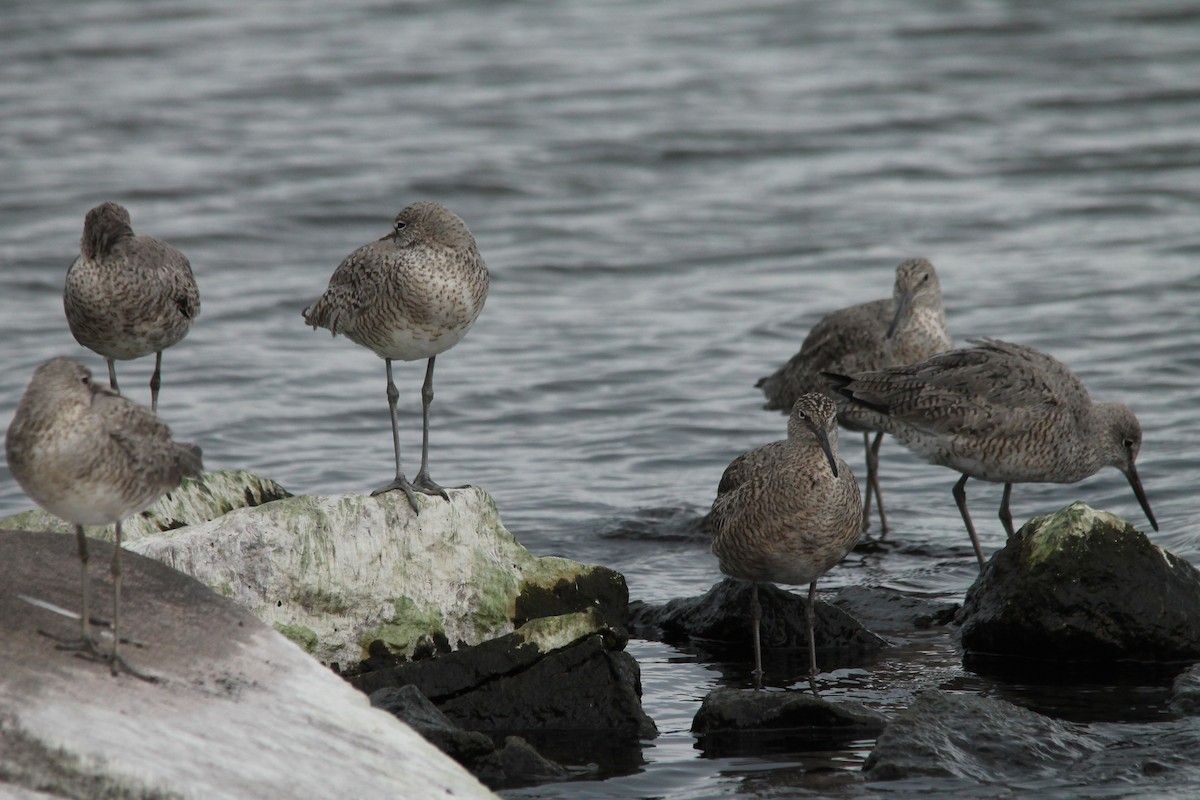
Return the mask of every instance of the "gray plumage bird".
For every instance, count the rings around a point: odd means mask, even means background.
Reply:
[[[953,350],[907,366],[850,375],[829,374],[841,393],[857,410],[925,460],[962,473],[952,492],[982,569],[984,558],[966,503],[965,486],[968,477],[1005,484],[999,515],[1009,538],[1014,532],[1009,502],[1013,483],[1031,482],[1074,483],[1094,474],[1107,465],[1118,468],[1126,477],[1154,530],[1159,530],[1135,466],[1143,437],[1138,418],[1125,404],[1093,402],[1085,387],[1063,363],[1033,348],[997,340],[970,340],[976,347]]]
[[[858,485],[848,465],[838,456],[836,406],[827,396],[810,392],[798,398],[788,420],[788,439],[761,446],[736,458],[723,473],[709,517],[713,537],[712,550],[718,557],[722,573],[752,582],[752,617],[756,683],[761,687],[762,671],[760,633],[761,609],[758,598],[758,583],[769,582],[810,585],[806,613],[810,667],[809,684],[816,695],[815,596],[817,579],[845,557],[860,538],[863,508]]]
[[[915,362],[953,347],[947,326],[938,276],[932,264],[925,258],[905,260],[896,269],[892,298],[872,301],[833,311],[821,319],[812,329],[802,344],[800,351],[774,373],[759,380],[756,385],[767,398],[766,409],[789,412],[798,397],[807,392],[820,392],[839,399],[822,372],[849,374]],[[858,413],[852,404],[840,404],[838,416],[840,424],[849,431],[863,432],[866,470],[863,530],[869,528],[872,493],[876,498],[882,535],[887,536],[888,524],[878,479],[878,455],[884,430],[872,426],[872,420]]]
[[[127,209],[115,202],[105,202],[87,212],[79,255],[67,272],[64,290],[64,306],[70,330],[80,344],[106,358],[111,388],[119,391],[114,361],[135,359],[154,353],[157,359],[151,381],[151,410],[156,412],[161,378],[162,351],[180,341],[189,331],[202,306],[189,261],[177,248],[157,238],[134,234]]]
[[[461,219],[439,203],[419,202],[404,208],[396,217],[392,232],[348,255],[334,272],[324,295],[302,313],[308,325],[327,329],[369,349],[385,360],[396,470],[395,480],[372,493],[403,489],[415,513],[419,509],[414,492],[449,496],[428,474],[429,409],[433,396],[432,380],[436,356],[459,343],[477,319],[488,295],[489,273],[472,235]],[[392,360],[410,361],[428,359],[422,393],[423,427],[421,467],[411,483],[404,475],[401,466],[396,403],[399,395],[392,377]]]
[[[137,675],[120,657],[121,521],[128,516],[141,511],[165,493],[179,486],[184,476],[199,476],[202,470],[200,449],[193,445],[173,442],[169,428],[151,411],[92,381],[90,370],[67,358],[56,358],[39,365],[22,397],[6,435],[6,457],[14,478],[40,507],[74,525],[81,564],[81,638],[72,647],[109,660],[114,675],[121,669]],[[114,588],[111,654],[102,656],[91,634],[87,539],[82,526],[115,524],[115,546],[111,566]]]

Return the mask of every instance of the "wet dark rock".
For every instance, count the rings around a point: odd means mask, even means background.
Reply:
[[[957,603],[899,592],[891,589],[854,585],[840,588],[831,599],[830,603],[846,612],[868,629],[874,631],[900,631],[923,630],[951,623],[959,607]]]
[[[786,752],[818,748],[832,743],[876,737],[884,728],[887,718],[854,702],[829,702],[806,692],[746,690],[723,688],[708,693],[695,717],[691,729],[698,737],[698,746],[710,757],[769,752]]]
[[[991,559],[969,592],[956,619],[962,626],[962,643],[968,654],[1010,656],[1060,661],[1129,661],[1166,662],[1200,658],[1200,573],[1189,563],[1156,546],[1124,520],[1078,502],[1054,514],[1031,520]],[[976,657],[973,669],[983,663]]]
[[[651,605],[635,602],[630,604],[630,630],[641,637],[673,643],[695,639],[719,642],[749,650],[752,645],[750,604],[751,583],[727,578],[700,597],[671,600],[664,605]],[[818,599],[816,606],[815,635],[821,667],[827,670],[835,667],[830,658],[846,663],[877,653],[887,645],[885,641],[869,631],[843,610]],[[806,599],[768,584],[760,585],[759,598],[762,609],[761,634],[764,653],[773,648],[807,648],[805,613]]]
[[[863,768],[867,781],[894,780],[918,777],[952,777],[987,783],[1004,783],[1015,780],[1050,776],[1070,767],[1083,758],[1104,750],[1104,743],[1081,733],[1080,727],[1057,721],[996,698],[931,691],[921,694],[910,707],[896,716],[885,728]]]
[[[456,725],[414,686],[381,689],[370,696],[372,705],[387,711],[405,722],[430,742],[471,772],[491,789],[513,788],[569,778],[573,774],[564,767],[545,758],[520,737],[508,736],[503,746],[498,749],[491,737],[483,733],[464,730]]]
[[[582,610],[591,607],[597,609],[611,626],[618,627],[625,625],[629,611],[628,589],[624,576],[608,567],[592,566],[589,570],[548,585],[525,582],[515,600],[513,623],[517,628],[534,619],[560,615]]]
[[[1184,715],[1200,715],[1200,665],[1195,665],[1178,675],[1173,682],[1168,703],[1172,712]]]

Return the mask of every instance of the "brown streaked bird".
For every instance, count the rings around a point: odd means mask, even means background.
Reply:
[[[162,351],[180,341],[188,333],[202,306],[189,261],[177,248],[157,238],[134,234],[127,209],[115,202],[105,202],[88,211],[85,220],[79,256],[68,270],[64,290],[64,307],[71,332],[80,344],[106,358],[111,388],[119,391],[114,361],[135,359],[155,353],[155,368],[151,378],[151,410],[156,412],[161,378]]]
[[[433,394],[432,381],[436,356],[457,344],[474,324],[487,298],[489,283],[488,269],[467,226],[457,215],[438,203],[420,202],[407,206],[397,215],[391,233],[352,252],[335,270],[323,295],[302,313],[306,323],[315,328],[325,328],[373,351],[385,361],[396,470],[394,481],[372,492],[373,496],[396,488],[404,491],[415,513],[418,509],[415,491],[449,498],[446,490],[430,478],[428,468],[429,412]],[[392,360],[410,361],[428,359],[422,391],[423,427],[421,467],[411,483],[404,475],[401,466],[396,403],[399,395],[392,377]]]
[[[815,596],[817,579],[842,560],[860,539],[863,508],[858,485],[847,463],[838,456],[836,405],[825,395],[810,392],[798,398],[788,419],[788,438],[765,445],[737,457],[724,471],[709,517],[713,534],[712,550],[718,557],[721,571],[729,576],[753,582],[751,603],[756,685],[761,687],[762,675],[758,583],[769,582],[809,585],[806,615],[810,667],[809,684],[816,695]]]
[[[965,485],[968,477],[1005,484],[999,514],[1008,537],[1015,535],[1009,503],[1013,483],[1076,483],[1109,465],[1124,473],[1154,530],[1159,530],[1134,465],[1143,439],[1136,415],[1124,403],[1095,403],[1077,377],[1063,363],[1031,347],[990,339],[968,340],[977,346],[949,351],[911,365],[849,375],[827,374],[847,400],[924,460],[962,473],[952,492],[982,569],[985,560],[966,504]]]
[[[896,269],[892,298],[872,301],[836,310],[823,317],[812,329],[802,344],[800,351],[774,373],[759,380],[756,385],[767,398],[766,409],[788,412],[801,393],[820,392],[840,400],[821,373],[830,372],[849,374],[915,362],[954,346],[947,328],[938,276],[933,266],[926,258],[904,260]],[[882,538],[888,531],[888,522],[879,486],[878,455],[884,430],[872,426],[870,418],[864,419],[852,404],[840,404],[838,422],[848,430],[863,433],[866,469],[863,530],[869,529],[872,493],[876,497]]]
[[[202,470],[200,449],[194,445],[174,442],[169,429],[153,412],[92,381],[89,369],[67,358],[56,358],[39,365],[22,397],[6,435],[6,457],[14,478],[40,507],[74,525],[81,564],[81,638],[69,646],[109,661],[114,675],[123,670],[139,677],[146,677],[129,667],[120,656],[121,520],[146,508],[165,493],[179,486],[184,476],[198,477]],[[114,588],[111,654],[103,656],[91,634],[87,542],[84,525],[115,525],[115,544],[111,566]]]

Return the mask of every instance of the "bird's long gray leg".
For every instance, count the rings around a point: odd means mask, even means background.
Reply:
[[[752,626],[752,636],[755,660],[755,668],[753,674],[756,689],[761,689],[763,675],[761,655],[760,634],[761,608],[758,595],[758,582],[752,582],[751,606]]]
[[[810,583],[808,599],[806,606],[806,616],[809,656],[809,683],[814,695],[819,697],[816,680],[818,673],[815,651],[815,603],[816,581]]]
[[[387,381],[387,395],[390,413],[395,460],[395,479],[390,483],[371,492],[372,497],[398,488],[404,491],[415,513],[419,513],[419,509],[412,484],[404,477],[402,470],[398,430],[397,405],[399,394],[393,379],[392,366],[392,360],[385,358]]]
[[[1013,483],[1005,483],[1002,497],[1002,501],[999,512],[999,517],[1006,531],[1007,537],[1010,540],[1014,535],[1013,521],[1010,508],[1010,499]]]
[[[879,431],[869,449],[868,458],[868,483],[873,488],[879,513],[881,529],[880,540],[885,539],[889,529],[879,482],[879,461],[878,456],[884,433]],[[864,517],[863,524],[865,530],[868,523],[867,518],[867,509],[864,504]]]
[[[430,407],[434,396],[433,387],[433,375],[436,356],[431,356],[428,361],[425,378],[422,389],[423,427],[421,465],[414,482],[415,488],[427,494],[437,494],[449,501],[449,496],[445,489],[436,483],[430,478],[428,470],[429,420]]]
[[[110,570],[114,586],[114,598],[112,628],[113,638],[113,644],[111,654],[109,658],[111,674],[115,676],[123,671],[135,677],[155,683],[158,679],[139,672],[128,665],[119,654],[119,646],[121,641],[120,630],[120,612],[122,579],[123,575],[121,559],[122,550],[121,545],[121,523],[118,519],[115,525],[115,535],[114,550]]]
[[[87,539],[82,525],[75,525],[78,553],[81,564],[81,632],[78,639],[65,638],[46,631],[38,631],[44,635],[57,641],[56,649],[78,652],[89,657],[103,658],[91,633],[90,578],[88,568],[89,559]]]
[[[863,500],[863,513],[861,529],[864,533],[870,529],[870,516],[872,497],[874,492],[871,478],[873,474],[870,435],[870,431],[864,431],[864,457],[867,476]]]
[[[968,511],[966,502],[965,485],[969,476],[964,473],[954,487],[953,495],[971,540],[981,571],[985,563],[983,554],[971,519]]]
[[[157,403],[161,381],[161,373],[162,351],[156,351],[156,362],[155,369],[150,380],[151,397],[152,401],[151,406],[151,410],[156,413],[157,409]]]
[[[118,393],[120,392],[117,380],[115,368],[115,360],[111,358],[106,359],[107,363],[110,381],[110,387]]]

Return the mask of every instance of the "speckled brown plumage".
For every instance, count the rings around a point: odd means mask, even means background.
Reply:
[[[953,492],[980,564],[984,559],[966,506],[964,486],[968,477],[1006,484],[999,515],[1010,538],[1014,533],[1009,505],[1012,484],[1023,482],[1075,483],[1111,465],[1125,474],[1152,526],[1158,529],[1134,465],[1143,439],[1140,424],[1130,408],[1120,403],[1094,403],[1083,385],[1063,363],[1033,348],[997,340],[971,340],[976,346],[942,353],[915,364],[848,376],[830,375],[838,384],[838,391],[883,430],[887,430],[921,458],[963,473]]]
[[[774,373],[759,380],[757,384],[767,398],[766,409],[789,412],[798,396],[807,392],[821,392],[840,400],[821,373],[829,371],[850,374],[918,361],[953,347],[947,328],[938,276],[932,264],[925,258],[906,260],[897,267],[892,298],[872,301],[830,312],[815,325],[803,342],[800,351]],[[872,492],[877,500],[882,534],[886,535],[888,526],[878,482],[877,459],[882,433],[852,404],[841,403],[838,415],[840,424],[849,430],[863,433],[866,452],[866,477],[864,531],[868,525]],[[877,432],[874,442],[870,441],[870,432]]]
[[[188,259],[174,246],[153,237],[134,234],[127,209],[116,203],[106,201],[87,212],[79,256],[69,268],[64,287],[64,306],[70,330],[80,344],[107,358],[111,388],[118,389],[114,360],[128,360],[155,353],[156,365],[151,381],[151,410],[156,410],[161,380],[161,352],[181,340],[188,332],[200,311],[200,297]]]
[[[87,545],[82,526],[116,524],[116,541],[112,569],[114,577],[114,645],[110,658],[115,672],[122,663],[118,655],[120,588],[120,520],[142,510],[163,494],[177,487],[185,476],[198,476],[202,468],[199,447],[173,442],[169,428],[151,411],[92,381],[90,371],[73,360],[58,357],[39,365],[20,401],[6,436],[6,457],[13,476],[30,497],[49,512],[75,525],[82,563],[83,623],[81,648],[96,652],[89,632]]]
[[[862,504],[858,486],[848,465],[838,456],[836,407],[828,397],[814,392],[799,397],[788,420],[788,439],[768,444],[737,457],[724,471],[709,517],[713,537],[712,548],[725,574],[755,583],[753,598],[756,677],[761,679],[761,650],[758,640],[757,584],[762,581],[809,585],[808,624],[811,675],[810,680],[814,693],[816,672],[812,606],[817,579],[845,557],[857,541],[861,531]]]
[[[472,235],[460,218],[440,204],[420,201],[401,210],[389,234],[354,251],[337,267],[323,296],[302,313],[307,324],[342,334],[385,359],[396,465],[396,480],[374,493],[400,488],[405,492],[415,512],[419,508],[413,490],[446,496],[445,491],[428,477],[428,415],[432,394],[432,375],[436,356],[458,343],[476,321],[488,294],[489,274]],[[412,483],[405,478],[401,468],[396,409],[397,392],[392,377],[392,360],[413,360],[428,359],[423,391],[423,439],[421,469]]]

